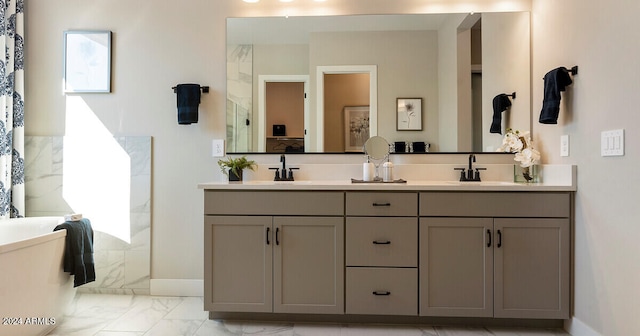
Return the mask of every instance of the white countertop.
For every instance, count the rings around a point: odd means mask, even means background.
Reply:
[[[405,179],[407,183],[352,183],[350,176],[357,176],[362,165],[305,165],[297,174],[296,181],[291,182],[283,181],[272,181],[273,173],[264,167],[264,172],[256,174],[249,174],[250,177],[243,182],[233,182],[221,181],[207,182],[198,184],[198,189],[213,190],[325,190],[356,191],[360,190],[369,191],[577,191],[577,167],[569,165],[541,165],[541,183],[513,183],[513,165],[495,165],[483,172],[483,182],[460,182],[454,179],[460,174],[453,170],[454,165],[414,165],[396,166],[396,172],[395,177]]]
[[[522,183],[495,181],[471,182],[445,181],[408,181],[405,183],[354,183],[346,180],[326,181],[302,181],[289,182],[269,181],[220,182],[203,183],[198,184],[198,188],[208,190],[333,190],[356,191],[362,190],[375,191],[576,191],[575,185],[565,185],[542,183]]]

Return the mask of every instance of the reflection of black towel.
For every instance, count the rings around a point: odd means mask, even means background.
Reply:
[[[413,152],[417,153],[421,153],[426,152],[426,146],[425,142],[413,142],[412,144]]]
[[[54,231],[65,229],[67,230],[64,258],[64,271],[74,275],[74,288],[96,280],[93,253],[93,231],[89,220],[85,218],[78,221],[68,221],[55,227]]]
[[[490,133],[496,133],[501,134],[501,129],[502,115],[501,117],[502,112],[512,105],[508,95],[503,93],[498,95],[494,97],[493,102],[493,110],[494,110],[492,122],[490,129]]]
[[[560,67],[548,72],[544,77],[544,97],[542,110],[538,121],[543,124],[557,124],[557,122],[561,97],[561,91],[565,91],[566,86],[572,84],[571,78],[567,69],[563,67]]]
[[[198,106],[200,102],[201,94],[200,85],[196,84],[179,84],[176,88],[177,97],[178,119],[178,124],[189,124],[198,122]]]

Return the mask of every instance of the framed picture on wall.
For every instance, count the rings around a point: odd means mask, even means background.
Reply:
[[[70,93],[111,92],[111,31],[64,31],[64,92]]]
[[[397,98],[397,131],[422,131],[422,98]]]
[[[343,108],[344,118],[344,137],[345,141],[344,150],[346,152],[362,152],[365,141],[369,138],[370,132],[369,118],[370,112],[369,106],[346,106]]]

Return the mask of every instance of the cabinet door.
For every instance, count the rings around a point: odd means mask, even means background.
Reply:
[[[493,218],[446,218],[430,217],[420,219],[420,309],[419,314],[423,316],[460,316],[489,317],[493,316],[493,246],[495,242],[492,236]]]
[[[495,230],[499,244],[495,245],[495,317],[506,318],[530,318],[563,319],[569,318],[569,270],[570,254],[569,220],[565,218],[559,219],[523,219],[501,218],[495,220]]]
[[[274,312],[287,313],[313,313],[344,314],[344,217],[274,217],[274,239],[275,243],[274,252]]]
[[[260,217],[238,216],[233,217],[219,216],[205,216],[205,309],[211,311],[240,312],[272,312],[272,242],[270,235],[272,217]]]

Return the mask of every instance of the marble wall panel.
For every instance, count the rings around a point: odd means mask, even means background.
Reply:
[[[129,215],[130,225],[130,241],[127,242],[95,229],[94,236],[94,255],[96,266],[96,281],[79,287],[78,292],[118,294],[149,294],[150,270],[151,197],[151,170],[152,138],[147,136],[124,136],[115,138],[116,142],[122,147],[129,156],[130,162],[130,211]],[[26,136],[25,143],[26,216],[60,216],[75,212],[63,198],[63,137]],[[90,219],[90,214],[82,214]]]

